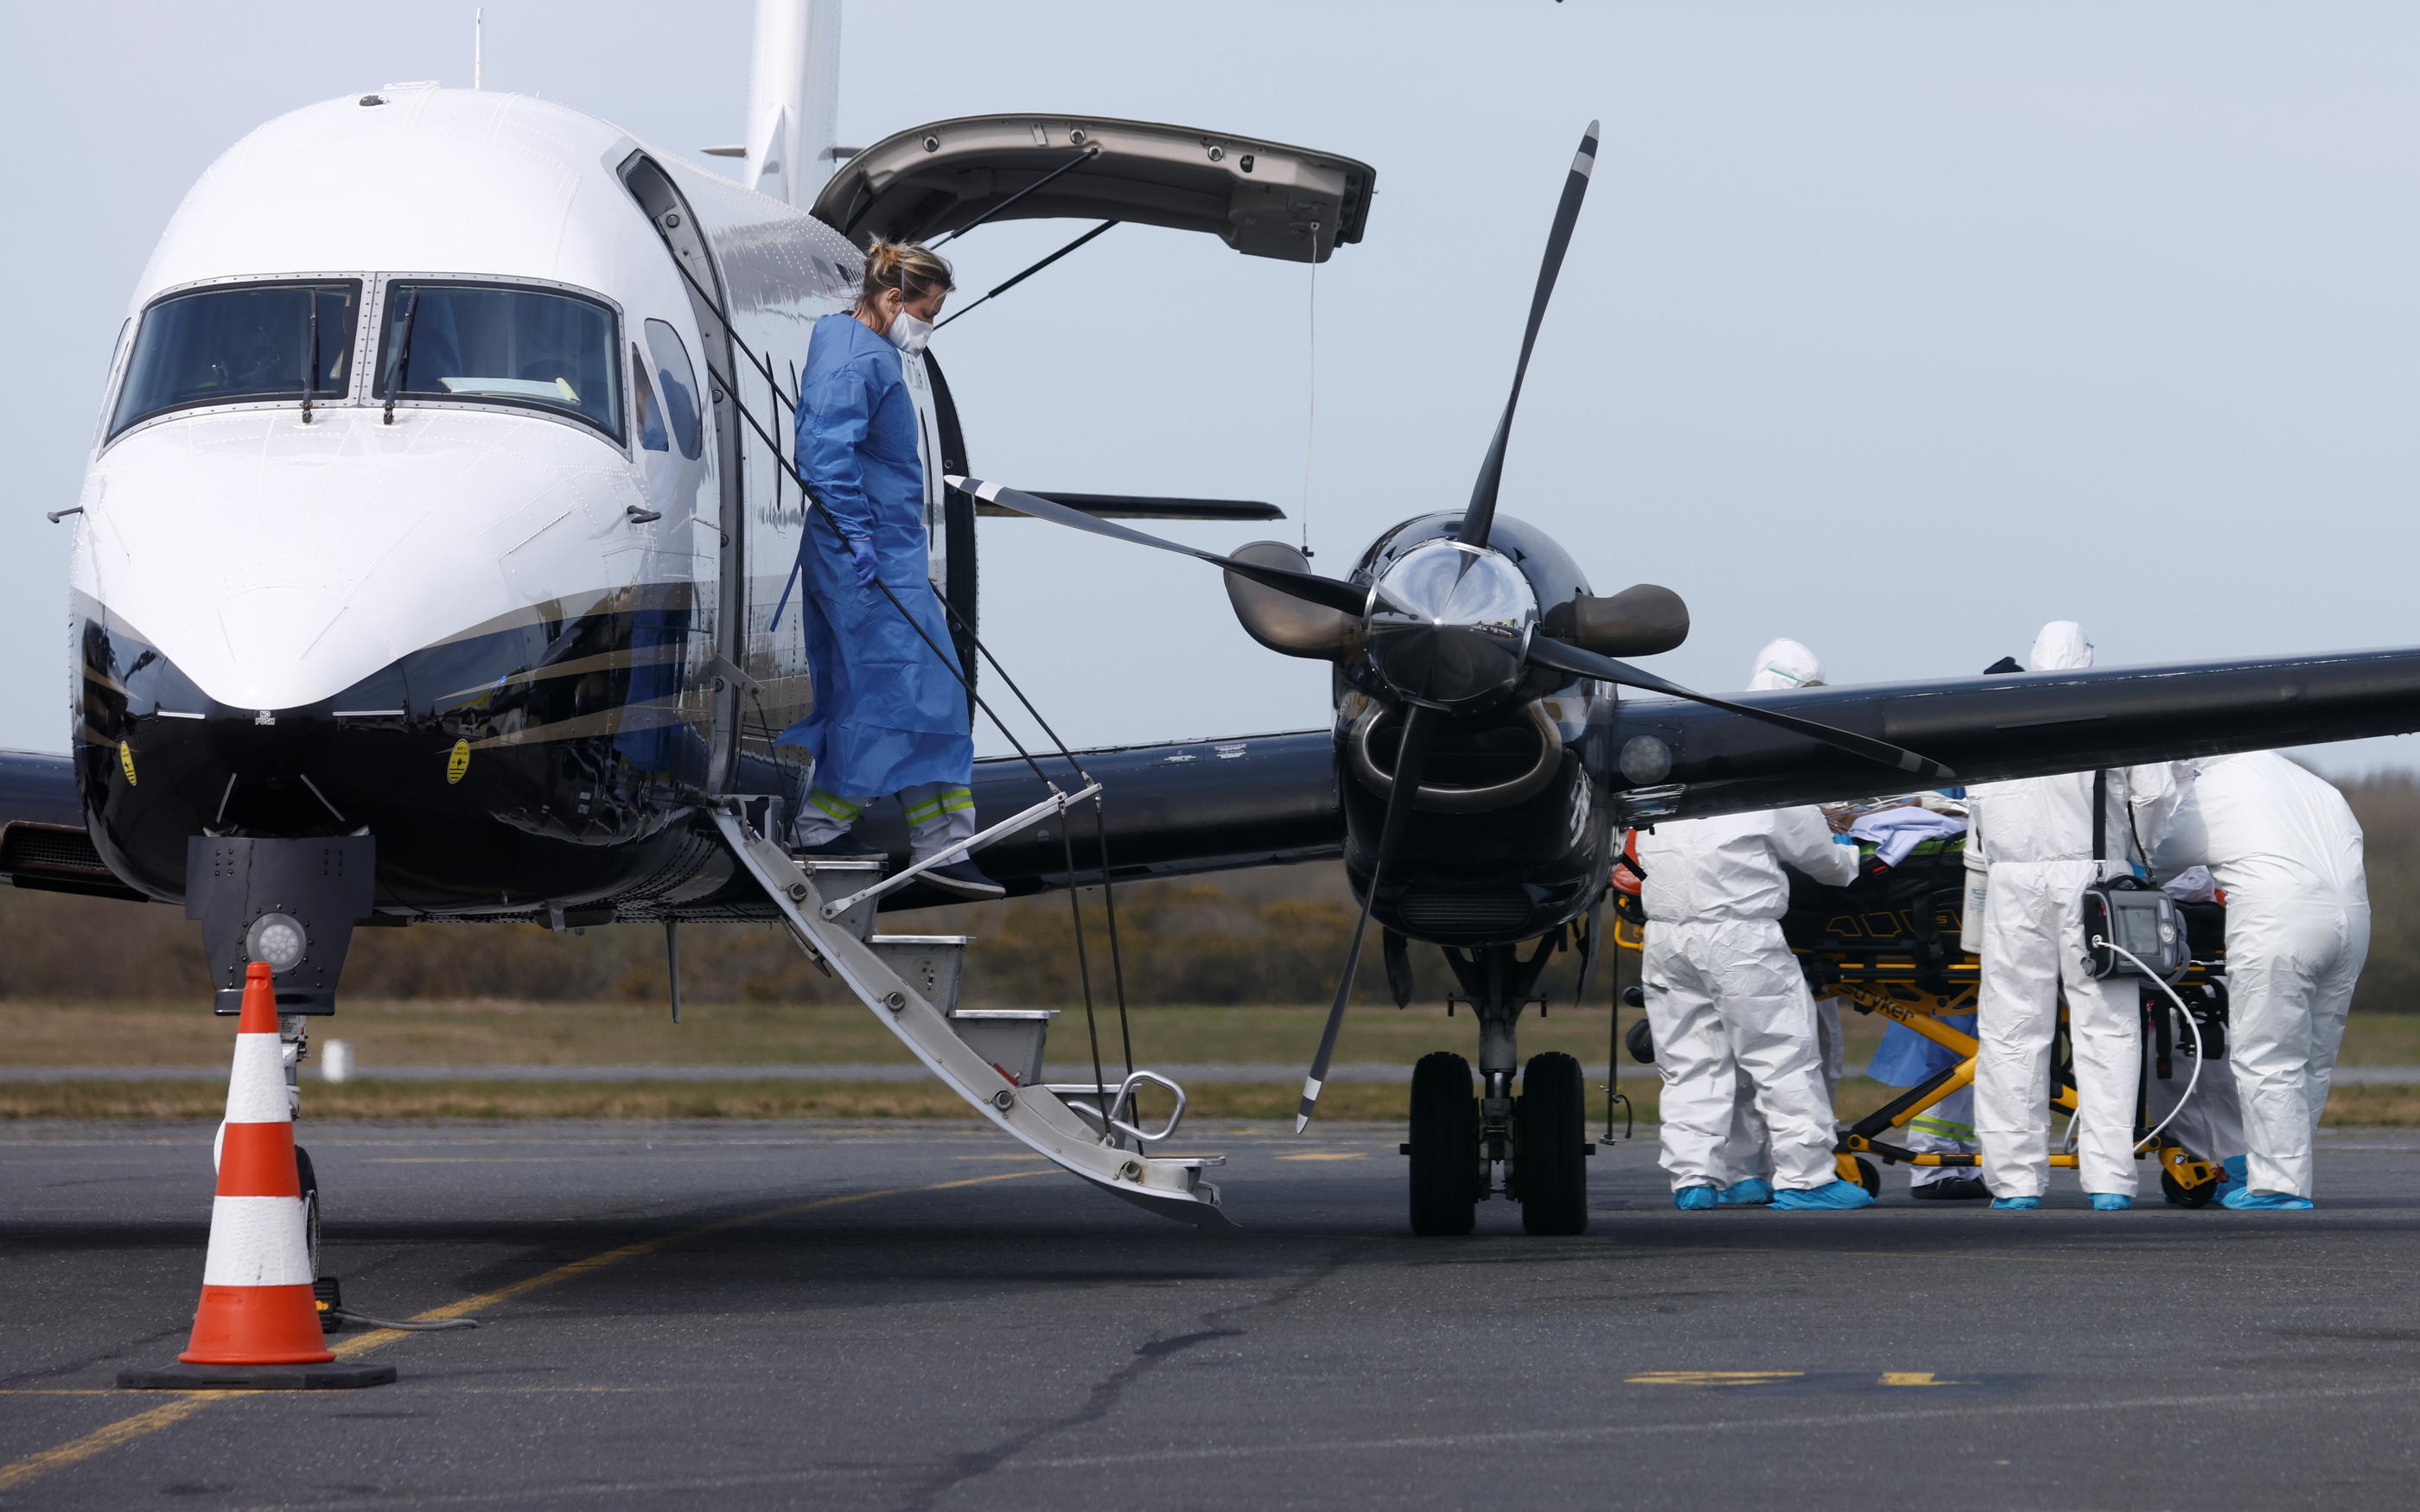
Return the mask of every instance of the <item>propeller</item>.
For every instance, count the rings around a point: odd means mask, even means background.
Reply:
[[[1375,589],[1308,572],[1212,553],[1135,530],[997,483],[958,475],[947,475],[946,484],[986,503],[1097,535],[1180,554],[1219,565],[1231,573],[1309,602],[1359,616],[1369,612]]]
[[[1592,174],[1599,137],[1599,121],[1590,122],[1572,164],[1550,228],[1510,394],[1481,469],[1457,540],[1466,545],[1484,547],[1489,541],[1512,424],[1532,352]]]
[[[1612,597],[1559,606],[1540,623],[1534,591],[1513,563],[1489,547],[1510,433],[1529,362],[1594,168],[1600,124],[1590,122],[1573,162],[1548,236],[1510,393],[1454,540],[1424,542],[1392,561],[1365,586],[1312,573],[1290,548],[1250,548],[1230,557],[1169,541],[996,483],[953,475],[948,485],[997,506],[1094,534],[1196,558],[1225,569],[1239,614],[1262,643],[1293,655],[1340,655],[1354,636],[1342,627],[1245,611],[1252,600],[1235,592],[1236,579],[1353,618],[1373,668],[1405,702],[1404,723],[1371,875],[1334,996],[1298,1104],[1296,1132],[1308,1126],[1328,1072],[1379,888],[1390,872],[1439,728],[1450,709],[1480,707],[1509,693],[1533,666],[1696,702],[1781,728],[1940,785],[1955,779],[1949,767],[1895,745],[1805,718],[1699,693],[1556,635],[1648,656],[1678,644],[1687,628],[1687,609],[1670,591],[1644,584]]]
[[[1699,693],[1627,663],[1542,637],[1532,637],[1527,656],[1531,662],[1575,674],[1675,697],[1721,709],[1790,731],[1916,776],[1926,786],[1947,785],[1957,780],[1954,771],[1947,765],[1890,743],[1791,715]]]
[[[1295,1133],[1302,1133],[1312,1116],[1331,1062],[1357,973],[1375,895],[1394,858],[1406,816],[1422,778],[1438,713],[1426,707],[1412,704],[1406,713],[1395,766],[1395,779],[1387,803],[1375,859],[1332,1004],[1305,1082],[1296,1118]]]

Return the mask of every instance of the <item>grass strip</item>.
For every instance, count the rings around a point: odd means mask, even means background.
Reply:
[[[909,1083],[749,1081],[722,1083],[653,1082],[403,1082],[365,1078],[337,1086],[311,1085],[304,1089],[304,1112],[317,1119],[394,1120],[476,1119],[880,1119],[975,1120],[974,1111],[939,1081]],[[180,1080],[0,1084],[0,1120],[215,1119],[223,1115],[225,1092],[213,1084]],[[1299,1083],[1204,1083],[1187,1090],[1189,1118],[1290,1120],[1299,1098]],[[2323,1122],[2330,1127],[2420,1127],[2420,1087],[2369,1085],[2336,1088]],[[1320,1099],[1323,1117],[1356,1121],[1395,1121],[1406,1114],[1407,1087],[1379,1083],[1329,1083]],[[1897,1093],[1861,1077],[1842,1084],[1835,1108],[1843,1119],[1859,1118]],[[1639,1122],[1652,1123],[1658,1114],[1658,1083],[1634,1081],[1623,1085]],[[1590,1087],[1591,1133],[1602,1130],[1603,1095]],[[1155,1093],[1143,1111],[1147,1124],[1163,1119],[1166,1105]]]

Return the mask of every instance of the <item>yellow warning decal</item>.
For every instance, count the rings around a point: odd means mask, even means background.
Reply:
[[[449,784],[458,783],[467,772],[471,758],[471,747],[466,739],[458,739],[451,750],[446,766],[446,779]]]
[[[136,769],[130,744],[122,740],[117,747],[121,769],[130,786],[137,784]]]

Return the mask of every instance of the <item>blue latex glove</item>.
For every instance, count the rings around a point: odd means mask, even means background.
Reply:
[[[856,579],[861,588],[873,589],[878,579],[878,560],[869,538],[854,537],[847,540]]]

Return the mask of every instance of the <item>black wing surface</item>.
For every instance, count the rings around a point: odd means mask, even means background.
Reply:
[[[1110,880],[1119,882],[1334,858],[1341,856],[1343,834],[1333,735],[1325,729],[1076,751],[1076,761],[1102,784]],[[1101,841],[1093,805],[1089,801],[1063,816],[1051,814],[985,848],[977,859],[985,871],[1016,896],[1102,881]],[[979,824],[1003,819],[1047,797],[1047,789],[1020,758],[978,760],[972,784]],[[893,804],[870,811],[860,833],[896,855],[907,854],[907,834]],[[1063,791],[1073,793],[1083,784],[1065,757],[1036,755],[1040,766]],[[908,890],[901,895],[901,906],[948,901]]]
[[[72,759],[65,755],[0,750],[0,875],[16,887],[145,902],[146,896],[125,886],[110,872],[89,838],[81,807]]]
[[[2296,657],[2101,669],[1740,695],[1735,702],[1771,707],[1923,751],[1950,765],[1967,784],[2073,771],[2401,733],[2420,730],[2420,647]],[[1892,773],[1807,738],[1719,709],[1657,700],[1624,702],[1618,711],[1616,748],[1624,758],[1618,786],[1681,789],[1659,795],[1653,807],[1684,818],[1891,793]]]

